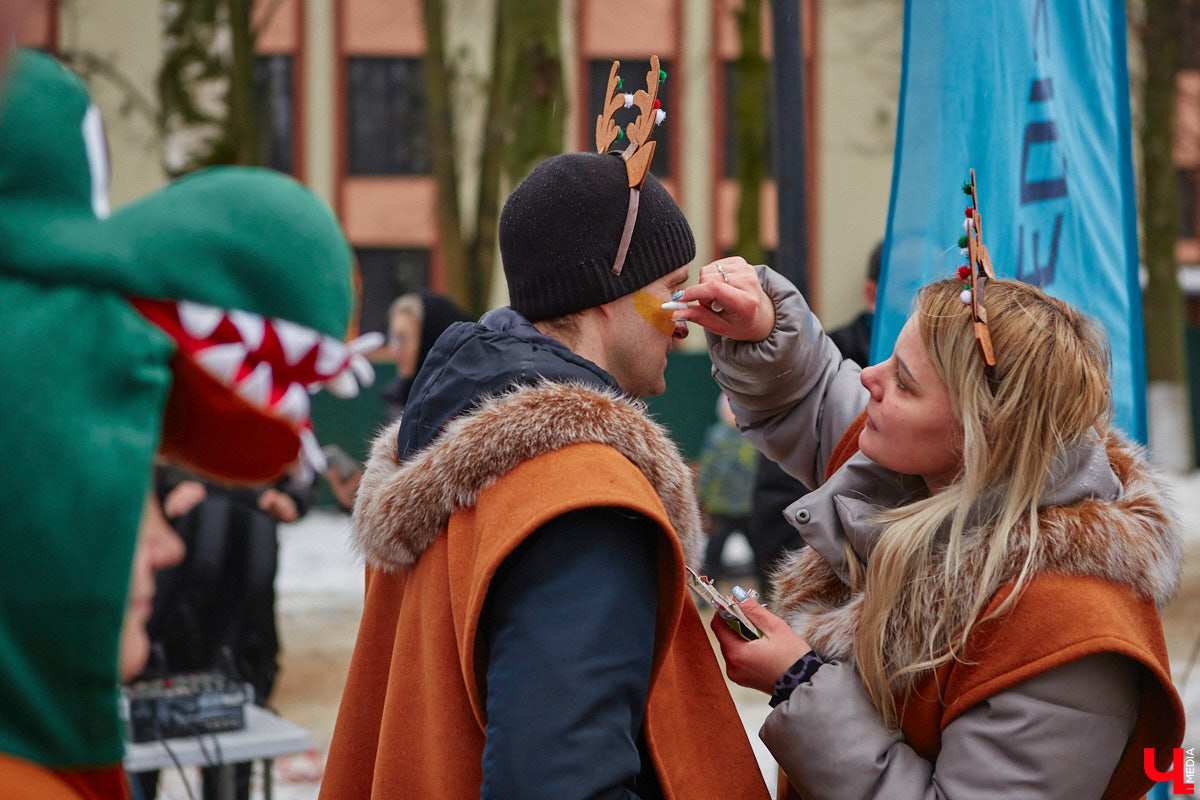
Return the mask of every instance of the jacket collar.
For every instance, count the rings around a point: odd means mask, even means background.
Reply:
[[[454,323],[440,336],[415,377],[398,433],[398,451],[402,461],[429,445],[450,420],[471,410],[484,399],[502,394],[515,386],[536,384],[545,380],[590,386],[598,390],[620,394],[621,390],[615,379],[596,364],[576,354],[559,341],[540,332],[527,319],[510,307],[490,311],[477,323]]]
[[[687,564],[697,566],[702,533],[691,473],[666,431],[646,415],[641,404],[619,393],[578,384],[541,381],[534,385],[517,386],[504,393],[481,401],[473,410],[448,422],[431,444],[401,462],[397,455],[397,433],[403,421],[384,430],[375,440],[358,492],[352,519],[356,545],[371,565],[394,570],[413,564],[444,530],[452,513],[473,506],[482,490],[522,462],[576,443],[595,442],[611,446],[631,461],[654,487],[680,540]]]
[[[1095,577],[1122,584],[1163,606],[1177,588],[1183,543],[1165,488],[1149,468],[1141,451],[1112,433],[1102,443],[1081,446],[1061,459],[1039,513],[1039,537],[1033,542],[1024,523],[1014,531],[1003,561],[1011,572],[1001,582],[1012,581],[1033,548],[1032,575],[1052,572]],[[772,576],[775,610],[827,657],[850,656],[861,607],[861,592],[849,589],[845,541],[865,560],[873,548],[881,529],[870,521],[879,508],[866,501],[867,496],[894,506],[914,487],[857,454],[819,490],[790,507],[785,513],[812,546],[792,553]],[[958,585],[969,586],[982,571],[989,536],[975,536],[956,571]],[[909,604],[909,614],[920,615],[957,598],[943,596],[941,580],[921,581],[922,588]],[[940,561],[931,567],[931,573],[941,571]],[[800,522],[808,511],[809,523]],[[965,621],[969,608],[960,612]],[[869,481],[883,479],[876,487]]]
[[[894,508],[927,494],[923,481],[917,476],[903,475],[882,467],[858,451],[819,488],[799,499],[784,511],[785,518],[797,529],[808,544],[821,553],[843,580],[848,582],[850,576],[842,541],[848,542],[863,561],[868,561],[881,530],[873,519],[879,510]],[[1116,500],[1123,489],[1110,464],[1106,445],[1093,433],[1058,455],[1038,507],[1068,506],[1085,499]],[[991,489],[979,499],[967,521],[967,528],[974,527],[996,510],[1005,490],[1002,486]]]

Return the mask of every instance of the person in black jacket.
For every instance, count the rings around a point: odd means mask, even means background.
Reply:
[[[388,407],[383,423],[389,423],[400,416],[407,402],[414,378],[440,335],[454,322],[472,322],[474,318],[448,298],[428,290],[405,293],[392,302],[388,314],[388,344],[397,366],[397,377],[380,392]]]
[[[453,323],[474,321],[473,317],[448,298],[424,289],[399,295],[388,308],[387,347],[397,366],[397,376],[379,392],[387,406],[381,424],[387,424],[400,417],[408,400],[414,379],[440,335]],[[335,500],[342,509],[348,511],[352,509],[362,473],[361,467],[339,448],[332,446],[327,449],[330,465],[322,474],[329,484]]]
[[[147,625],[152,651],[151,661],[143,677],[216,670],[232,680],[252,685],[256,704],[266,706],[278,671],[279,644],[275,612],[275,580],[278,557],[277,523],[298,521],[311,504],[315,492],[312,483],[289,478],[269,487],[237,487],[197,478],[174,467],[158,467],[156,482],[164,513],[187,547],[183,563],[158,573],[156,605]],[[238,763],[234,768],[235,796],[241,800],[249,797],[251,763]],[[213,800],[220,796],[219,768],[203,768],[203,798]],[[156,795],[157,771],[137,775],[141,796],[148,800]]]

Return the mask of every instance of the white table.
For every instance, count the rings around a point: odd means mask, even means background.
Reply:
[[[308,751],[311,747],[311,738],[307,730],[253,704],[245,704],[244,709],[245,727],[241,730],[168,739],[169,752],[162,742],[125,743],[124,766],[127,772],[134,773],[175,767],[176,761],[182,766],[221,767],[221,797],[232,797],[234,764],[259,760],[269,761],[277,756]],[[265,783],[267,800],[271,796],[270,767],[268,762]]]

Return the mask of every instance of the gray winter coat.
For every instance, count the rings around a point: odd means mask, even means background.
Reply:
[[[857,365],[842,358],[797,290],[778,274],[760,265],[759,278],[776,307],[776,327],[766,340],[754,344],[708,335],[715,378],[729,396],[740,426],[756,446],[805,484],[820,487],[788,508],[785,515],[811,547],[794,555],[776,576],[774,608],[810,641],[828,663],[771,713],[759,734],[805,800],[873,798],[1100,798],[1139,716],[1139,666],[1123,657],[1105,652],[1071,662],[982,700],[946,726],[935,764],[918,755],[899,733],[887,730],[865,692],[853,662],[854,609],[834,609],[823,616],[788,595],[803,592],[806,580],[823,570],[847,582],[846,541],[866,561],[879,531],[867,521],[878,506],[895,506],[925,488],[919,478],[892,473],[858,453],[826,482],[825,465],[842,434],[865,407],[868,397]],[[1109,565],[1128,543],[1115,535],[1109,549],[1073,557],[1084,563],[1060,567],[1131,584],[1162,605],[1176,586],[1180,541],[1168,514],[1158,506],[1160,488],[1139,472],[1138,499],[1156,504],[1154,519],[1134,521],[1145,526],[1149,567],[1135,575],[1113,574]],[[1042,505],[1053,510],[1085,499],[1116,507],[1133,489],[1123,486],[1109,465],[1104,442],[1090,441],[1062,457],[1056,471],[1055,489]],[[1062,551],[1073,551],[1066,531]],[[1061,566],[1049,562],[1039,567],[1051,571]]]

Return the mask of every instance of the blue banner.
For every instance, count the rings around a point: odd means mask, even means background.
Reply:
[[[962,261],[956,243],[969,199],[960,189],[974,167],[985,242],[998,277],[1019,279],[1039,286],[1092,316],[1106,329],[1112,349],[1115,423],[1133,438],[1145,443],[1145,369],[1131,152],[1124,3],[1107,0],[906,0],[902,78],[894,170],[872,349],[872,363],[887,358],[921,284],[952,275]]]

